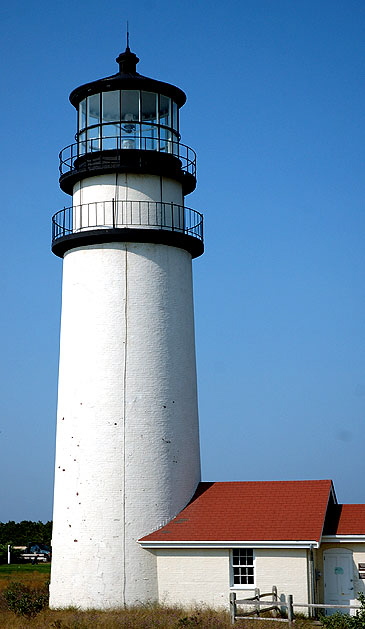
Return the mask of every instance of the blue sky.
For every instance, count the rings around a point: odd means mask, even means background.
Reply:
[[[76,119],[67,94],[80,84],[118,71],[114,59],[125,46],[125,22],[129,19],[131,48],[140,58],[140,73],[177,84],[189,98],[181,113],[182,141],[198,151],[198,188],[185,202],[205,215],[206,254],[194,262],[197,354],[203,480],[256,480],[333,478],[340,502],[364,502],[365,390],[365,299],[364,144],[364,55],[365,3],[353,0],[228,0],[224,3],[175,1],[103,2],[88,1],[36,2],[15,1],[0,9],[1,73],[2,78],[1,155],[2,205],[1,209],[0,418],[0,521],[30,519],[51,520],[62,263],[50,253],[51,215],[71,203],[58,186],[58,151],[73,141]]]

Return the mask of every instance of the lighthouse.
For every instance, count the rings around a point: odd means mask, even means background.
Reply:
[[[62,302],[58,397],[50,605],[54,608],[70,607],[104,609],[157,600],[156,558],[153,552],[142,548],[137,540],[164,525],[189,502],[200,479],[200,466],[192,281],[192,260],[203,253],[203,215],[185,205],[185,197],[196,187],[196,157],[193,150],[181,142],[179,113],[186,100],[184,92],[174,85],[143,76],[137,72],[138,57],[128,47],[117,59],[118,73],[80,86],[70,93],[70,101],[77,111],[76,141],[60,152],[60,188],[71,197],[69,205],[52,216],[52,252],[63,260]]]

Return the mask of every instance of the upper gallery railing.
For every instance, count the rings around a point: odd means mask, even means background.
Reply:
[[[125,135],[101,136],[84,138],[64,148],[59,154],[60,162],[60,176],[78,170],[87,170],[95,167],[95,160],[97,159],[98,167],[104,167],[115,166],[119,160],[125,159],[126,151],[134,150],[143,151],[154,151],[177,158],[180,162],[181,170],[196,177],[196,155],[194,150],[176,139],[157,137],[152,134],[150,128],[146,130],[136,124],[136,130],[131,134]]]

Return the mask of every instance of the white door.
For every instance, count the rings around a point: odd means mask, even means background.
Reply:
[[[354,604],[354,587],[353,582],[354,572],[352,551],[345,549],[330,549],[325,551],[323,555],[324,567],[324,603],[334,605],[345,605]],[[348,613],[355,610],[337,609],[332,609],[328,608],[325,615],[329,615],[339,611],[343,613]]]

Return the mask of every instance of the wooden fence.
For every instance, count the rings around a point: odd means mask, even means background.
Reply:
[[[273,586],[272,591],[267,593],[261,593],[259,588],[256,588],[254,596],[244,599],[237,599],[236,593],[232,592],[230,595],[230,611],[231,623],[234,624],[236,620],[250,616],[264,620],[272,620],[286,622],[290,624],[295,621],[294,608],[306,608],[311,616],[317,616],[317,611],[328,609],[344,609],[348,610],[353,609],[359,610],[361,605],[337,605],[313,603],[294,603],[292,595],[282,596],[278,600],[277,587]],[[279,616],[285,614],[286,617],[262,616],[260,614],[269,611],[275,611]],[[246,607],[252,607],[253,609],[249,611],[245,611],[237,609],[237,605],[243,605]],[[261,600],[269,596],[270,600]]]

